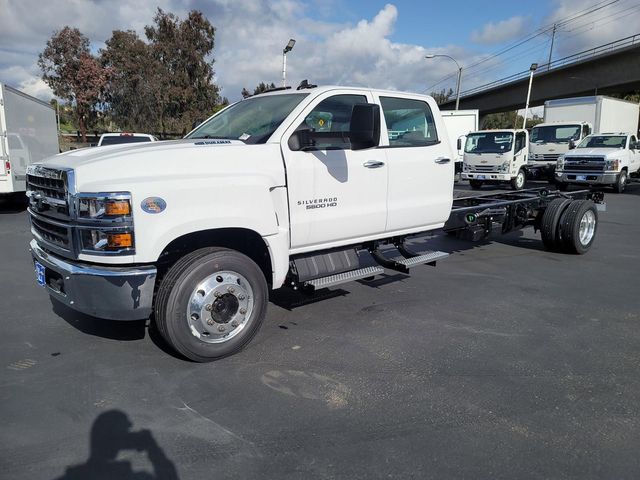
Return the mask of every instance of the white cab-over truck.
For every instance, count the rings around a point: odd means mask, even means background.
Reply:
[[[6,85],[0,83],[0,197],[26,191],[26,169],[29,164],[40,161],[59,152],[56,117],[54,109],[49,104]]]
[[[569,184],[611,186],[616,193],[621,193],[625,190],[630,175],[640,173],[640,145],[635,134],[625,133],[603,133],[588,136],[573,150],[569,151],[558,159],[555,174],[558,188],[565,191]]]
[[[638,128],[639,110],[639,105],[631,102],[604,96],[590,96],[546,101],[544,105],[544,122],[533,127],[530,136],[530,151],[528,171],[531,176],[538,177],[543,176],[552,179],[558,158],[574,148],[588,135],[606,132],[627,132],[636,133]]]
[[[464,153],[462,179],[469,180],[470,186],[474,189],[478,189],[485,184],[492,184],[509,183],[514,190],[520,190],[524,188],[527,176],[526,172],[528,152],[528,132],[524,130],[485,130],[474,132],[467,135]]]
[[[453,161],[444,123],[434,100],[429,96],[358,88],[325,87],[270,92],[245,99],[217,113],[182,140],[78,150],[58,155],[28,169],[29,211],[34,240],[30,244],[38,282],[57,300],[78,311],[101,318],[123,320],[152,318],[163,336],[179,353],[195,361],[208,361],[237,352],[253,337],[265,316],[270,289],[285,287],[309,291],[381,274],[387,269],[406,272],[413,266],[432,263],[448,255],[438,251],[412,253],[403,243],[409,235],[445,228],[450,234],[475,239],[529,225],[541,228],[545,244],[554,249],[584,253],[593,242],[598,217],[592,200],[570,200],[544,190],[518,192],[518,196],[453,198]]]

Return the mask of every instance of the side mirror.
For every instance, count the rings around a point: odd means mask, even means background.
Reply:
[[[461,138],[458,138],[457,141],[457,149],[459,152],[462,148],[462,142]]]
[[[309,128],[305,128],[296,131],[292,134],[288,141],[289,148],[293,151],[299,151],[307,149],[312,147],[315,145],[315,141],[312,137],[312,132]]]
[[[352,114],[349,131],[349,136],[352,150],[358,150],[376,147],[379,145],[380,137],[380,107],[375,104],[363,103],[365,104],[357,104],[353,106]]]
[[[574,140],[573,139],[569,141],[569,149],[571,150],[576,148],[576,144]]]

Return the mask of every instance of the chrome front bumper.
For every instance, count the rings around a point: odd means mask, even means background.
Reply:
[[[508,173],[486,172],[478,172],[473,171],[469,172],[462,172],[462,180],[473,180],[498,181],[509,181],[516,176],[513,174]]]
[[[100,318],[114,320],[135,320],[148,318],[152,312],[153,296],[157,270],[154,266],[134,267],[100,266],[69,262],[46,252],[37,243],[35,239],[30,242],[30,249],[33,259],[45,267],[45,287],[50,295],[76,311]]]
[[[618,173],[585,172],[574,172],[568,173],[555,171],[555,180],[564,183],[584,184],[595,185],[611,185],[616,183],[618,175]],[[578,176],[584,176],[586,180],[578,180]]]

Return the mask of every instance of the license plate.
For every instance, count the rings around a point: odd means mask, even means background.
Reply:
[[[35,270],[37,282],[39,285],[44,287],[46,283],[45,276],[45,266],[36,261],[35,262]]]
[[[476,178],[479,179],[484,179],[487,177],[484,175],[477,175]]]
[[[581,181],[585,181],[587,180],[587,176],[585,175],[577,175],[576,178],[576,180]]]

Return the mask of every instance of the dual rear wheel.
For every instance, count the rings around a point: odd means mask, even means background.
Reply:
[[[579,254],[584,254],[590,249],[595,237],[598,221],[597,208],[591,200],[573,200],[560,198],[554,200],[548,205],[542,217],[541,226],[541,234],[543,242],[546,248],[551,251]]]

